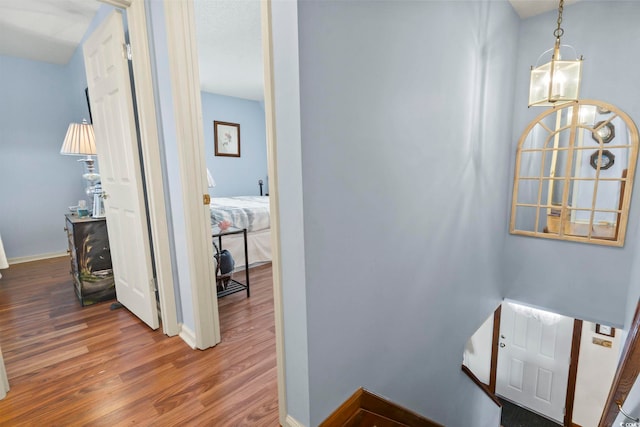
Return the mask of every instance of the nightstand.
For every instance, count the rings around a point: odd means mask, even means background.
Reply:
[[[75,292],[82,306],[93,304],[97,302],[114,299],[116,295],[106,223],[105,218],[79,217],[74,214],[65,214],[66,224],[65,229],[68,239],[71,268],[70,274],[73,276]]]

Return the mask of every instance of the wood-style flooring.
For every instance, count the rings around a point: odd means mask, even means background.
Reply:
[[[11,389],[0,403],[0,426],[28,425],[39,426],[111,426],[134,425],[173,426],[199,425],[220,426],[278,426],[275,339],[271,266],[262,266],[251,270],[251,297],[247,299],[244,292],[219,299],[222,342],[214,348],[203,351],[190,349],[180,337],[168,337],[159,330],[153,331],[125,309],[110,310],[111,301],[82,308],[74,292],[67,257],[14,265],[3,271],[0,281],[0,344],[8,374]]]

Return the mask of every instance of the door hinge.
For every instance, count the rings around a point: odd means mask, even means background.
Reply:
[[[204,194],[203,197],[203,204],[205,205],[209,205],[211,201],[210,195],[208,194]]]
[[[132,49],[130,44],[129,43],[125,43],[124,45],[126,57],[130,62],[132,59]]]

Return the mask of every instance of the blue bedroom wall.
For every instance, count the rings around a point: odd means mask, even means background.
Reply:
[[[640,198],[638,194],[640,179],[636,173],[625,246],[620,248],[507,235],[503,265],[506,297],[549,309],[571,317],[621,327],[635,308],[640,289],[637,285],[631,285],[635,295],[629,295],[632,264],[636,257],[640,235]],[[578,54],[585,56],[580,98],[610,102],[630,115],[638,126],[640,122],[640,101],[636,89],[636,73],[628,70],[637,70],[640,65],[637,55],[628,55],[629,41],[640,39],[640,3],[619,1],[614,6],[608,1],[588,1],[566,6],[563,18],[564,37],[561,42],[574,46]],[[527,108],[529,69],[541,53],[553,46],[554,39],[552,34],[557,12],[550,12],[523,21],[520,27],[516,91],[514,99],[514,134],[509,144],[511,168],[508,181],[513,184],[513,170],[518,138],[529,122],[543,110],[539,108]],[[640,275],[636,268],[633,283]],[[606,14],[607,20],[598,19]]]
[[[207,166],[215,179],[216,187],[210,190],[211,196],[219,196],[259,195],[258,179],[264,182],[264,193],[268,192],[265,119],[263,105],[258,101],[243,99],[205,92],[201,92],[206,160]],[[229,157],[215,156],[213,121],[231,122],[240,124],[241,157]]]
[[[81,198],[90,201],[84,191],[85,182],[82,178],[83,164],[77,162],[78,157],[60,155],[59,151],[69,124],[89,117],[85,93],[86,80],[81,46],[65,66],[4,56],[0,56],[0,176],[4,184],[0,188],[0,231],[8,258],[12,261],[65,253],[68,243],[62,228],[64,224],[64,216],[69,206],[76,205]],[[114,7],[103,4],[86,32],[91,32]]]
[[[448,426],[498,426],[500,412],[460,372],[464,343],[500,302],[503,240],[506,229],[510,146],[512,133],[511,116],[519,19],[507,1],[413,2],[341,2],[301,1],[298,6],[302,170],[309,382],[310,425],[317,425],[359,387],[365,387]]]
[[[0,231],[8,258],[12,259],[58,253],[63,255],[67,247],[67,239],[63,230],[65,213],[70,205],[76,205],[79,199],[84,198],[83,166],[75,156],[64,156],[59,153],[69,122],[80,122],[86,110],[86,102],[83,107],[84,90],[76,94],[72,88],[68,67],[6,56],[0,56],[0,183]]]

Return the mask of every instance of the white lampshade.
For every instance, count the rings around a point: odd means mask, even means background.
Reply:
[[[207,169],[207,173],[208,187],[211,188],[215,187],[216,185],[215,181],[212,176],[208,168]]]
[[[87,123],[85,119],[83,119],[83,123],[71,123],[68,128],[60,153],[66,155],[96,155],[95,137],[92,125]]]

